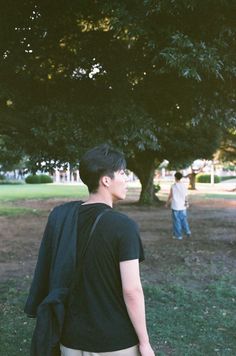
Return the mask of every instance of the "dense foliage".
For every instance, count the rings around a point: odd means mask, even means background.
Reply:
[[[0,117],[1,123],[0,134],[6,135],[30,156],[33,169],[40,168],[41,162],[46,162],[48,168],[68,162],[74,164],[87,147],[101,142],[108,141],[123,149],[128,157],[129,168],[133,170],[140,179],[143,187],[141,201],[151,201],[153,190],[152,180],[154,169],[163,159],[167,159],[174,165],[186,164],[197,158],[210,158],[222,139],[222,129],[235,126],[235,27],[234,16],[235,4],[230,0],[213,1],[179,0],[174,2],[170,0],[88,1],[51,1],[25,0],[21,2],[10,2],[4,5],[4,13],[0,27],[0,40],[2,51],[0,66],[0,77],[2,85],[0,91],[1,108]]]

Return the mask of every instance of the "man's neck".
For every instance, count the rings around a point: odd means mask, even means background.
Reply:
[[[102,203],[108,205],[112,207],[113,207],[113,202],[111,196],[107,194],[104,194],[99,192],[97,193],[92,193],[90,194],[88,200],[83,204],[87,204]]]

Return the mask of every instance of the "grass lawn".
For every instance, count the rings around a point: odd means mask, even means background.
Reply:
[[[26,208],[22,207],[18,207],[10,206],[6,204],[2,204],[0,201],[0,216],[16,216],[30,214],[40,214],[40,211],[35,209]]]
[[[235,242],[223,242],[210,240],[207,245],[207,237],[200,240],[197,233],[195,242],[184,242],[179,246],[176,241],[163,239],[158,242],[154,237],[165,229],[165,236],[169,236],[166,223],[169,213],[166,209],[158,208],[149,209],[123,205],[121,211],[139,214],[143,232],[148,232],[146,243],[146,271],[143,276],[144,280],[148,325],[152,344],[158,356],[236,356],[236,303]],[[14,217],[27,214],[27,221],[38,220],[42,219],[40,208],[44,208],[46,201],[39,202],[39,209],[28,208],[32,203],[23,205],[23,200],[65,198],[84,199],[87,195],[87,190],[84,186],[76,185],[65,185],[48,184],[44,185],[0,185],[0,208],[1,222],[5,221],[7,227],[2,233],[3,241],[1,251],[5,252],[0,259],[1,266],[6,270],[12,259],[3,257],[10,255],[15,261],[19,260],[23,263],[32,263],[31,257],[24,260],[25,250],[32,254],[33,245],[29,243],[27,234],[22,234],[17,225],[13,233],[6,234],[10,223],[14,224]],[[29,356],[30,343],[35,321],[26,317],[23,312],[23,307],[27,296],[31,278],[26,273],[19,277],[14,276],[14,269],[9,269],[10,273],[8,279],[0,283],[0,356]],[[234,221],[231,215],[227,215],[227,225],[222,226],[222,222],[214,218],[214,232],[211,227],[212,215],[210,210],[200,211],[204,208],[200,205],[200,210],[195,210],[199,216],[199,220],[193,220],[195,231],[206,231],[206,237],[213,231],[213,237],[218,232],[220,237],[224,228],[224,235],[234,229]],[[192,196],[193,202],[198,199],[203,200],[210,199],[210,205],[214,200],[223,199],[232,199],[236,193],[219,195],[200,193]],[[132,196],[138,199],[139,189],[129,188],[128,198]],[[219,245],[219,251],[214,256],[214,247]],[[30,234],[35,233],[37,225],[33,225]],[[165,200],[168,193],[163,193],[160,198]],[[153,282],[154,278],[159,272],[157,282]],[[147,240],[153,235],[150,246]],[[23,215],[20,219],[25,223],[26,219]],[[213,204],[214,214],[218,211]],[[226,201],[230,208],[232,201]],[[228,214],[229,207],[223,212]],[[220,208],[218,214],[224,214]],[[39,214],[39,219],[32,215]]]
[[[175,285],[159,287],[151,286],[145,290],[147,305],[147,316],[150,327],[150,334],[154,345],[157,345],[156,350],[160,351],[157,355],[166,355],[165,350],[172,350],[171,355],[197,356],[224,355],[236,355],[236,339],[235,335],[236,315],[236,287],[231,284],[229,279],[222,277],[222,279],[209,285],[207,288],[198,290],[187,290],[181,286]]]
[[[45,184],[23,184],[19,185],[0,185],[0,216],[15,216],[29,214],[40,214],[39,210],[18,206],[14,206],[15,201],[19,201],[34,199],[38,199],[63,198],[74,198],[83,199],[88,196],[87,189],[85,186],[75,185],[67,185]]]
[[[82,185],[50,184],[20,184],[18,185],[0,185],[0,202],[20,200],[35,199],[64,198],[74,198],[83,199],[88,196],[88,192],[86,186]],[[217,192],[219,193],[209,192],[210,193],[202,192],[197,192],[197,197],[195,191],[189,191],[190,199],[208,198],[213,199],[217,198],[222,199],[235,199],[236,193],[232,192],[223,193]],[[138,199],[140,192],[140,187],[129,187],[127,197],[129,198],[130,195],[136,195]],[[161,190],[158,195],[161,199],[166,200],[168,193]]]
[[[8,201],[34,199],[45,199],[63,197],[76,198],[76,197],[80,198],[84,198],[88,195],[86,187],[81,185],[68,185],[46,184],[24,184],[20,185],[0,185],[0,201]]]
[[[236,354],[236,340],[235,336],[236,314],[236,288],[232,285],[230,280],[223,278],[203,290],[197,290],[191,291],[177,285],[159,287],[150,285],[145,287],[147,317],[151,341],[154,346],[158,356],[169,354],[173,355],[196,356],[201,355],[205,356],[218,355],[223,356]],[[17,287],[17,283],[12,280],[7,283],[2,285],[0,297],[1,313],[1,320],[0,333],[1,337],[0,348],[0,354],[4,356],[13,356],[22,355],[26,356],[29,354],[30,342],[35,320],[26,317],[22,311],[26,296],[29,283],[26,279],[22,282],[21,287]]]
[[[236,200],[236,193],[217,193],[219,194],[211,193],[207,193],[202,195],[206,198],[215,199],[223,199]]]

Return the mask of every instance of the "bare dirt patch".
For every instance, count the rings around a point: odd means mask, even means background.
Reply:
[[[236,202],[232,200],[220,199],[199,200],[193,201],[189,213],[189,220],[193,237],[189,240],[178,241],[172,240],[171,221],[170,211],[162,206],[143,207],[133,204],[131,197],[128,202],[117,205],[117,209],[127,214],[139,224],[146,255],[146,259],[142,266],[142,276],[144,284],[160,284],[168,282],[173,283],[180,283],[190,288],[196,288],[209,283],[209,281],[222,275],[233,274],[236,267]],[[38,200],[18,201],[13,205],[39,210],[41,214],[35,215],[31,214],[17,217],[0,217],[0,277],[2,281],[12,278],[31,277],[34,269],[40,243],[48,214],[52,208],[66,201],[66,199],[52,199],[48,200]]]

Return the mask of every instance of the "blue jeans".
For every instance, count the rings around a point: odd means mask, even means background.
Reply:
[[[190,235],[191,233],[187,219],[187,214],[186,210],[172,210],[172,214],[173,230],[173,236],[177,238],[182,238],[182,230],[186,235]]]

